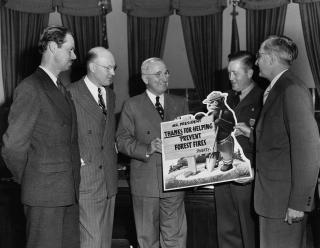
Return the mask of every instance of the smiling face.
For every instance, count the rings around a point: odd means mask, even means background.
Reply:
[[[253,74],[253,70],[252,69],[247,67],[242,63],[240,59],[238,60],[229,61],[228,68],[229,77],[232,87],[233,90],[239,92],[247,88],[251,83],[251,79]]]
[[[150,63],[146,72],[143,72],[142,78],[148,90],[152,93],[156,95],[161,95],[167,90],[168,86],[169,73],[166,66],[165,65],[162,61],[155,61]]]

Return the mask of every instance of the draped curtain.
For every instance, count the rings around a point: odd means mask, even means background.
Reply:
[[[266,1],[260,0],[240,0],[239,6],[246,9],[246,30],[247,50],[255,54],[258,50],[262,41],[270,35],[282,35],[284,30],[285,19],[286,15],[287,5],[291,0],[270,0]]]
[[[212,91],[218,89],[216,84],[218,73],[222,68],[222,12],[220,12],[212,15],[200,16],[181,16],[184,39],[186,47],[188,59],[194,84],[200,98],[203,99]]]
[[[2,69],[2,73],[4,88],[5,102],[11,102],[14,89],[21,80],[33,72],[40,62],[40,56],[37,49],[37,45],[41,31],[48,25],[48,13],[28,13],[17,11],[3,7],[1,9],[1,49]]]
[[[106,14],[111,11],[111,0],[29,0],[1,0],[5,7],[1,9],[2,61],[3,79],[6,98],[11,98],[13,90],[19,81],[34,70],[40,64],[40,55],[38,55],[36,47],[38,42],[40,33],[48,23],[48,14],[56,9],[61,13],[63,25],[69,28],[74,34],[76,46],[76,53],[78,58],[72,71],[78,77],[70,78],[69,73],[66,73],[66,81],[72,81],[77,79],[86,72],[81,66],[84,62],[84,58],[87,51],[94,46],[103,46],[108,47],[106,32]]]
[[[128,51],[129,75],[129,95],[132,96],[142,93],[145,89],[145,85],[141,78],[141,65],[144,60],[151,57],[162,57],[163,55],[166,36],[168,25],[169,15],[171,14],[170,9],[170,1],[166,0],[156,3],[155,0],[135,1],[123,0],[123,9],[127,14]]]
[[[259,49],[261,43],[270,35],[283,35],[286,14],[287,8],[287,4],[283,5],[275,8],[263,9],[248,9],[247,7],[246,14],[246,30],[247,50],[255,54]]]
[[[105,15],[89,16],[74,16],[65,14],[61,14],[62,24],[66,27],[71,30],[74,35],[75,43],[75,52],[77,56],[76,60],[72,66],[72,73],[70,76],[70,81],[75,81],[82,77],[82,76],[86,74],[85,58],[88,51],[93,47],[98,46],[102,46],[108,49],[108,42],[105,36],[106,29],[104,27],[106,20]]]
[[[320,96],[320,59],[319,61],[320,55],[320,39],[319,41],[320,33],[320,0],[315,0],[311,1],[306,0],[302,1],[296,0],[299,4],[302,25],[307,54],[313,76],[318,94]]]

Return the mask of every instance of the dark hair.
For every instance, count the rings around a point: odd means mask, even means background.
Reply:
[[[40,38],[38,44],[38,49],[41,54],[47,49],[48,43],[52,41],[56,43],[57,43],[58,47],[62,47],[60,46],[64,43],[66,35],[68,34],[72,35],[71,31],[66,28],[62,26],[49,26],[45,28],[40,36]]]
[[[297,58],[298,54],[298,50],[297,46],[289,37],[283,36],[269,36],[262,44],[261,46],[263,50],[267,53],[275,55],[283,65],[291,65],[293,61]]]
[[[237,52],[228,56],[229,62],[237,60],[240,60],[242,64],[242,65],[246,67],[246,69],[254,69],[255,62],[255,58],[254,55],[247,51],[239,51]]]

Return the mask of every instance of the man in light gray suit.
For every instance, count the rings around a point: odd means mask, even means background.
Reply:
[[[133,202],[133,207],[138,241],[140,248],[159,248],[160,242],[162,248],[166,248],[170,247],[181,248],[186,247],[187,228],[184,201],[184,194],[182,191],[168,192],[163,191],[161,144],[160,135],[160,123],[163,121],[170,121],[177,117],[188,113],[187,101],[183,98],[171,95],[164,94],[168,87],[169,72],[166,66],[162,60],[158,58],[150,58],[143,62],[141,66],[142,78],[147,88],[146,92],[131,98],[126,101],[123,108],[117,132],[117,142],[119,151],[131,157],[130,172],[130,183]]]
[[[79,143],[81,162],[80,198],[79,202],[80,212],[80,239],[82,248],[110,248],[111,246],[115,199],[117,191],[117,166],[115,146],[115,118],[114,114],[115,96],[113,91],[108,86],[112,84],[112,79],[115,74],[116,67],[114,58],[110,51],[102,47],[95,47],[88,52],[87,61],[87,75],[82,79],[72,84],[68,87],[75,105],[77,114]]]

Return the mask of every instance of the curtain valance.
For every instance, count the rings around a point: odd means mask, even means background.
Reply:
[[[123,12],[127,13],[128,15],[140,17],[161,17],[171,15],[175,10],[178,15],[185,16],[201,16],[213,14],[221,12],[228,5],[226,0],[170,0],[123,0]]]
[[[104,8],[104,13],[109,13],[112,9],[111,4],[111,0],[100,0],[102,1],[96,0],[27,0],[29,1],[23,0],[8,0],[4,7],[21,12],[32,13],[49,13],[55,11],[56,8],[61,13],[69,15],[78,16],[94,16],[102,14],[102,4]]]
[[[276,8],[290,3],[290,0],[241,0],[239,4],[239,7],[252,10],[258,10]]]
[[[173,0],[173,8],[175,8],[177,14],[183,16],[199,16],[210,15],[218,13],[221,13],[223,10],[227,5],[227,1],[225,0],[177,0]]]
[[[312,3],[320,2],[320,0],[292,0],[293,3],[297,3],[301,4]]]

